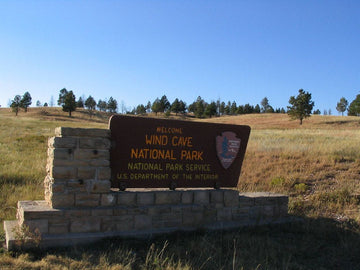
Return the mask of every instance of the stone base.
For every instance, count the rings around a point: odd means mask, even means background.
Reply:
[[[167,191],[115,192],[110,195],[114,197],[114,204],[108,206],[60,208],[56,209],[50,207],[46,201],[18,201],[17,221],[4,221],[4,227],[6,234],[6,245],[9,250],[19,247],[25,248],[30,246],[53,247],[87,243],[110,237],[146,237],[154,235],[179,231],[192,231],[200,229],[217,230],[283,222],[287,220],[288,197],[280,194],[267,193],[239,193],[234,190],[222,189],[218,190],[208,189],[202,190],[187,190]],[[19,231],[19,226],[24,233],[21,237],[15,231]]]

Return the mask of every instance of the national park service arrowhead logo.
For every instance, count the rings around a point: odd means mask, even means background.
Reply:
[[[222,136],[217,136],[216,139],[216,148],[218,157],[223,168],[228,169],[236,158],[240,145],[241,139],[237,138],[235,133],[230,131],[225,131],[227,132],[222,132]]]

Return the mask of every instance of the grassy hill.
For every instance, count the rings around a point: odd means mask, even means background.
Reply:
[[[288,116],[283,114],[260,114],[255,115],[228,116],[206,119],[185,118],[191,121],[210,122],[251,125],[252,130],[238,187],[239,191],[267,191],[280,192],[290,196],[289,212],[304,219],[302,223],[253,229],[241,229],[237,231],[215,233],[203,232],[166,236],[141,242],[137,241],[108,240],[99,244],[100,249],[92,246],[44,252],[13,254],[0,250],[0,267],[36,269],[106,269],[241,269],[302,269],[333,268],[360,269],[359,205],[360,183],[360,117],[322,116],[317,115],[304,120],[303,125],[299,125],[298,121],[290,121]],[[85,110],[76,111],[70,119],[60,108],[30,108],[28,113],[20,112],[17,117],[7,108],[0,108],[0,220],[15,219],[17,200],[43,199],[43,181],[45,173],[47,138],[53,136],[55,126],[107,128],[109,114],[97,112],[91,115]],[[0,238],[4,238],[2,226],[0,226]]]

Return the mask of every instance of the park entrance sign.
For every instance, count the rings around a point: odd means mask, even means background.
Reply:
[[[111,117],[109,125],[111,134],[112,147],[110,151],[111,173],[112,171],[111,186],[123,190],[127,188],[152,188],[209,187],[236,187],[238,182],[250,132],[250,126],[206,123],[174,120],[134,117],[116,115]]]

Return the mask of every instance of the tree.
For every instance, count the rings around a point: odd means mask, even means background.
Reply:
[[[63,105],[65,100],[65,98],[68,92],[66,88],[64,88],[60,90],[58,101],[57,101],[59,106]]]
[[[358,94],[354,100],[350,103],[348,110],[348,115],[351,116],[360,116],[360,94]]]
[[[94,109],[95,111],[96,106],[96,102],[94,98],[90,95],[85,101],[85,107],[89,110],[90,118],[92,117],[92,113]]]
[[[337,104],[336,110],[340,113],[340,111],[343,117],[343,113],[347,110],[348,104],[348,102],[343,96]]]
[[[110,97],[108,103],[107,102],[107,107],[110,113],[116,113],[117,111],[117,101],[112,97]]]
[[[142,115],[146,114],[146,107],[142,104],[141,104],[137,106],[135,112],[137,115]]]
[[[149,113],[151,112],[151,103],[149,100],[146,106],[146,110],[148,114]]]
[[[229,115],[231,110],[231,103],[229,100],[228,102],[224,109],[224,113],[227,115]]]
[[[288,115],[294,120],[298,119],[300,121],[300,125],[302,125],[302,123],[303,119],[311,116],[311,113],[314,106],[314,102],[311,99],[311,93],[307,92],[306,93],[303,89],[299,89],[299,94],[295,97],[296,96],[291,96],[289,100],[290,105],[292,106],[288,106]]]
[[[27,108],[32,104],[32,98],[29,92],[25,92],[21,100],[21,108],[24,108],[25,112],[27,112]]]
[[[156,98],[151,107],[151,109],[157,116],[157,113],[162,111],[162,108],[161,103],[159,99],[160,98]]]
[[[184,101],[180,100],[179,103],[179,112],[183,114],[185,114],[187,109],[186,103]]]
[[[212,116],[217,115],[217,106],[216,102],[212,101],[214,102],[212,102],[206,106],[204,113],[207,116],[211,118]]]
[[[48,107],[48,103],[46,101],[43,106],[44,107]]]
[[[78,101],[76,103],[76,107],[79,108],[84,108],[84,99],[81,97],[79,97]]]
[[[199,96],[198,96],[197,100],[191,104],[189,106],[189,111],[193,112],[195,116],[195,117],[199,118],[203,117],[205,110],[206,104],[204,100]]]
[[[177,97],[171,105],[171,108],[169,109],[177,115],[180,111],[180,103]]]
[[[107,106],[107,102],[100,99],[97,104],[98,109],[101,111],[106,111]]]
[[[36,105],[37,107],[41,107],[42,105],[40,101],[38,100],[37,99]]]
[[[244,114],[244,106],[243,105],[239,105],[238,107],[237,114]]]
[[[320,115],[321,113],[322,112],[318,109],[314,111],[313,114],[316,115]]]
[[[75,94],[74,96],[73,91],[68,91],[64,98],[62,107],[63,111],[67,112],[69,113],[69,117],[71,117],[71,113],[76,110],[76,103]]]
[[[20,95],[16,95],[12,101],[11,102],[10,107],[11,107],[13,112],[15,112],[16,116],[17,116],[21,106],[21,97]]]
[[[238,109],[237,105],[235,101],[233,101],[230,108],[230,114],[232,115],[236,115],[238,110]]]
[[[170,103],[167,98],[166,95],[163,95],[160,100],[161,108],[160,106],[161,112],[164,112],[168,110],[169,108],[170,110]]]
[[[86,100],[85,103],[85,107],[89,110],[91,110],[89,111],[95,110],[96,106],[96,102],[94,98],[90,95]]]
[[[266,113],[269,106],[270,106],[269,103],[268,98],[266,97],[264,97],[261,102],[261,111],[262,113]]]
[[[223,115],[225,112],[225,105],[226,107],[225,102],[221,102],[220,105],[219,111],[220,115]]]
[[[251,106],[248,104],[250,106],[250,110],[251,112],[249,113],[260,113],[261,111],[261,109],[258,103],[257,105],[256,103],[255,107]]]

